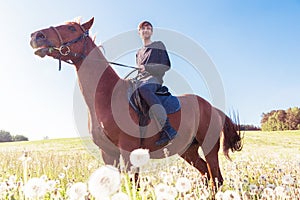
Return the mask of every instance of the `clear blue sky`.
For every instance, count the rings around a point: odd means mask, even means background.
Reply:
[[[0,128],[9,131],[14,135],[19,134],[25,135],[32,139],[42,139],[45,135],[51,138],[62,137],[78,137],[74,123],[73,110],[73,96],[74,88],[77,83],[74,68],[64,63],[62,71],[58,73],[58,62],[50,57],[42,59],[34,55],[29,43],[31,32],[53,25],[58,25],[80,16],[84,22],[94,16],[95,20],[92,33],[97,35],[96,43],[99,44],[123,32],[135,29],[140,21],[146,19],[152,22],[154,26],[176,31],[187,36],[203,47],[214,63],[222,79],[226,97],[226,112],[233,109],[239,112],[241,123],[259,125],[262,113],[277,109],[285,109],[296,106],[300,107],[300,86],[299,82],[300,72],[300,1],[296,0],[279,1],[275,0],[248,0],[240,1],[236,0],[190,1],[166,1],[158,0],[141,2],[137,0],[129,1],[118,1],[114,0],[106,1],[63,1],[59,0],[47,1],[21,1],[13,0],[1,2],[0,15],[2,21],[0,35],[1,40],[0,87],[1,96],[0,101]],[[183,64],[172,60],[173,68],[184,68]],[[198,90],[197,95],[206,96],[205,91]],[[134,58],[126,64],[134,64]]]

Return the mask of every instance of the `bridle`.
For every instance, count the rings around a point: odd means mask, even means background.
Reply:
[[[89,35],[89,30],[85,30],[81,25],[80,27],[83,32],[83,34],[76,38],[68,42],[63,42],[61,35],[57,29],[56,27],[51,26],[50,28],[54,30],[54,31],[57,35],[58,39],[59,39],[60,43],[59,47],[52,46],[48,48],[48,50],[50,53],[54,50],[55,50],[59,52],[59,56],[55,58],[59,60],[59,71],[61,71],[61,59],[63,56],[67,56],[70,55],[74,57],[79,57],[80,60],[82,60],[86,58],[85,52],[86,48],[86,39]],[[84,45],[82,53],[77,53],[71,52],[70,45],[74,44],[84,39]],[[126,65],[114,62],[109,62],[107,63],[111,64],[128,68],[135,69],[129,73],[126,77],[125,79],[131,75],[131,74],[137,70],[139,70],[139,68],[137,67]],[[66,62],[70,64],[75,64],[74,61],[64,60]]]
[[[78,57],[81,61],[82,60],[86,57],[85,53],[86,45],[86,39],[89,35],[89,30],[85,30],[81,25],[80,27],[83,32],[83,34],[76,38],[72,40],[67,42],[63,42],[61,35],[57,29],[55,29],[57,28],[52,26],[49,28],[53,29],[59,39],[60,43],[59,47],[49,47],[49,49],[48,49],[50,53],[54,50],[56,50],[59,52],[59,56],[57,58],[59,61],[59,72],[61,69],[61,58],[64,56],[68,56],[70,55],[74,57]],[[82,53],[77,53],[71,52],[70,46],[82,40],[84,39],[84,45]],[[66,62],[70,64],[75,64],[74,61],[64,60]]]

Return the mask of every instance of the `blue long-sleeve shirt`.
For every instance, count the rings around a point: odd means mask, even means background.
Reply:
[[[143,48],[139,49],[136,55],[136,62],[138,66],[143,65],[145,66],[145,71],[149,72],[152,76],[156,78],[159,82],[161,85],[163,82],[163,77],[165,73],[165,72],[169,70],[171,66],[170,60],[165,46],[161,41],[155,41],[150,44],[143,47]]]

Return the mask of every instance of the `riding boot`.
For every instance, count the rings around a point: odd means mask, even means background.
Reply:
[[[156,145],[160,146],[161,145],[167,144],[168,142],[176,137],[177,133],[177,132],[171,125],[169,121],[169,118],[167,118],[163,127],[160,133],[161,135],[160,134],[160,138],[156,143]]]
[[[174,139],[177,134],[177,131],[173,128],[172,127],[170,123],[166,113],[164,109],[161,105],[157,104],[155,105],[154,105],[150,108],[150,112],[155,119],[158,123],[159,129],[161,130],[160,133],[160,138],[156,143],[156,145],[160,146],[161,145],[167,144],[170,140]]]

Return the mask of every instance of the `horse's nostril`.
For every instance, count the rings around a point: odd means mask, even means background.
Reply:
[[[39,31],[36,35],[36,39],[45,39],[46,38],[44,34],[40,32]]]

